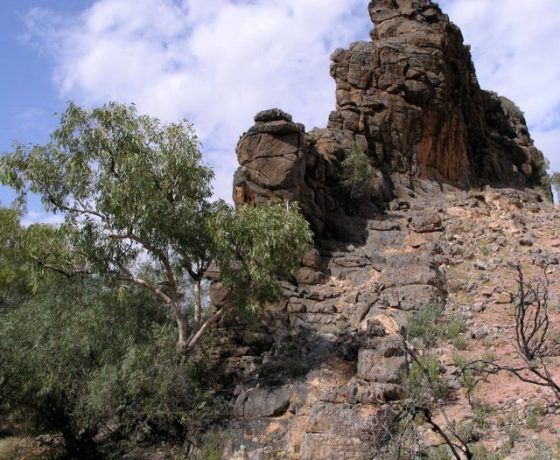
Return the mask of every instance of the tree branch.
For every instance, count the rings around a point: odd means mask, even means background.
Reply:
[[[223,307],[207,319],[194,335],[189,339],[186,345],[187,351],[193,348],[206,330],[221,319],[227,307]]]
[[[121,264],[117,262],[113,262],[126,276],[118,278],[119,280],[132,283],[142,287],[151,292],[162,300],[165,304],[169,305],[173,303],[173,299],[168,296],[156,286],[140,278],[136,277],[125,267]]]
[[[31,259],[38,265],[43,268],[60,274],[68,278],[75,276],[87,276],[92,274],[91,270],[84,269],[68,271],[64,270],[64,269],[47,263],[35,256],[31,255]]]

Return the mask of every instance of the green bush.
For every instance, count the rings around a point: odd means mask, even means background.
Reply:
[[[484,431],[490,427],[490,423],[489,418],[494,415],[495,409],[491,406],[481,401],[474,401],[472,405],[473,407],[474,416],[473,421],[476,426]]]
[[[417,310],[408,315],[407,322],[407,334],[409,338],[414,338],[421,339],[426,347],[433,346],[438,338],[448,340],[455,344],[458,349],[465,349],[467,346],[466,339],[460,335],[466,329],[465,320],[461,315],[455,314],[448,318],[443,318],[443,308],[437,305],[431,304],[419,306]]]
[[[444,310],[440,307],[433,304],[429,304],[425,305],[421,305],[414,313],[408,315],[407,328],[407,334],[409,338],[417,338],[422,340],[427,347],[433,345],[438,335],[438,330],[436,324],[437,321],[441,316]]]
[[[219,400],[217,380],[202,360],[179,358],[175,350],[174,324],[165,309],[142,291],[109,284],[100,279],[65,279],[61,277],[56,282],[41,286],[33,298],[0,315],[0,399],[11,414],[26,424],[30,432],[60,432],[72,458],[100,458],[99,446],[94,441],[101,427],[108,423],[116,427],[120,438],[139,433],[145,438],[180,438],[186,435],[194,439],[212,418]]]
[[[538,402],[535,402],[528,405],[527,412],[527,416],[526,423],[528,428],[532,430],[537,430],[540,428],[540,424],[542,417],[546,414],[546,410],[542,403]]]
[[[477,444],[472,447],[472,451],[474,455],[474,460],[502,460],[506,458],[509,452],[505,451],[492,452],[483,445],[481,444]]]
[[[521,437],[521,433],[520,422],[517,412],[513,412],[506,417],[504,430],[508,436],[509,444],[512,448]]]
[[[348,201],[351,202],[366,197],[370,186],[370,180],[372,176],[369,165],[369,160],[367,156],[358,145],[354,145],[349,155],[341,162],[342,170],[342,187]]]
[[[429,406],[432,399],[434,398],[438,399],[446,397],[449,393],[449,389],[442,377],[442,371],[441,364],[435,354],[428,354],[418,358],[418,362],[413,362],[410,366],[408,374],[404,377],[403,386],[406,397],[414,400],[417,404]]]
[[[454,314],[449,318],[442,324],[440,336],[445,339],[450,340],[454,340],[458,338],[460,334],[464,331],[466,326],[464,318],[458,314]]]

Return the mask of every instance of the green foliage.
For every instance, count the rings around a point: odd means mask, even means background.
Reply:
[[[490,422],[489,418],[494,415],[495,409],[491,406],[481,401],[474,401],[472,405],[473,410],[474,414],[473,422],[475,426],[483,430],[487,430],[490,426]]]
[[[416,338],[421,339],[426,347],[433,346],[438,338],[452,341],[459,349],[464,349],[467,345],[465,340],[461,335],[465,328],[465,322],[462,316],[455,314],[448,318],[442,318],[443,314],[443,309],[437,305],[430,304],[419,306],[417,310],[408,315],[407,324],[407,334],[409,338]]]
[[[555,200],[554,199],[551,187],[553,183],[553,176],[547,173],[550,167],[550,163],[547,158],[543,157],[533,168],[533,172],[530,178],[530,183],[535,185],[535,189],[542,195],[544,199],[551,201]]]
[[[450,342],[459,350],[466,350],[468,347],[469,343],[466,337],[465,336],[460,334]]]
[[[0,159],[0,181],[16,190],[19,204],[23,207],[29,192],[38,194],[47,210],[65,215],[65,221],[59,231],[42,227],[36,229],[38,239],[44,241],[44,245],[34,245],[34,259],[40,267],[68,275],[79,273],[109,276],[142,287],[173,312],[178,328],[178,348],[185,353],[191,349],[201,325],[201,278],[213,259],[221,268],[224,282],[234,293],[236,304],[248,305],[253,309],[263,302],[277,300],[280,290],[276,279],[288,276],[311,241],[311,232],[305,220],[292,205],[285,209],[281,206],[233,209],[224,203],[210,201],[213,173],[202,161],[198,140],[191,125],[186,122],[163,124],[154,118],[137,114],[135,107],[112,103],[88,111],[70,103],[48,145],[31,147],[20,145]],[[196,293],[192,304],[185,301],[191,282]]]
[[[560,459],[560,447],[557,445],[548,445],[540,440],[531,442],[534,451],[524,458],[527,460],[556,460]]]
[[[441,445],[437,447],[431,448],[426,450],[425,454],[425,458],[429,460],[452,460],[452,454],[448,446]]]
[[[212,230],[215,237],[216,253],[216,261],[219,265],[222,282],[231,289],[233,301],[239,306],[246,307],[254,311],[261,303],[277,301],[281,293],[278,279],[289,277],[291,272],[298,264],[305,251],[312,245],[312,233],[308,224],[295,205],[273,204],[259,207],[243,206],[234,209],[223,207],[216,215]]]
[[[200,460],[222,460],[222,449],[224,442],[223,435],[220,431],[212,430],[205,435],[198,455],[195,457]]]
[[[527,408],[527,415],[526,424],[529,429],[534,430],[539,430],[542,417],[546,414],[546,410],[541,402],[534,402],[529,404]]]
[[[501,460],[507,457],[508,453],[499,451],[500,452],[492,452],[483,445],[481,444],[477,444],[472,447],[472,451],[474,455],[474,460]]]
[[[467,359],[463,356],[459,354],[455,354],[453,358],[454,364],[458,367],[460,371],[459,376],[459,381],[462,387],[466,389],[468,394],[470,395],[477,385],[480,374],[480,370],[468,365]]]
[[[155,118],[137,114],[135,107],[111,103],[99,108],[85,110],[71,103],[61,118],[59,127],[53,133],[49,144],[42,146],[17,145],[14,151],[0,158],[0,181],[16,190],[19,204],[24,207],[27,194],[31,192],[39,195],[45,208],[55,213],[64,213],[65,219],[61,234],[65,237],[62,254],[46,251],[37,259],[43,266],[66,273],[95,273],[114,276],[142,286],[149,290],[174,311],[179,326],[180,342],[186,342],[187,328],[179,303],[180,292],[185,289],[185,275],[197,282],[210,263],[212,250],[211,236],[207,230],[208,220],[217,204],[210,204],[212,171],[203,164],[197,138],[190,124],[185,122],[163,125]],[[147,257],[159,268],[150,279],[140,278],[134,268]],[[166,293],[158,288],[166,284],[170,290]]]
[[[342,170],[342,179],[341,183],[345,194],[348,200],[357,200],[365,197],[368,191],[372,174],[370,169],[369,160],[367,156],[358,145],[354,145],[349,155],[341,162]]]
[[[417,338],[422,340],[426,346],[433,345],[438,335],[436,323],[443,313],[443,309],[437,305],[431,304],[418,306],[418,309],[408,316],[407,325],[407,334],[409,338]]]
[[[13,209],[0,208],[0,311],[7,306],[25,298],[30,292],[31,287],[27,273],[26,260],[25,262],[23,243],[26,232],[20,225],[20,213]]]
[[[441,337],[447,340],[454,340],[458,338],[460,334],[464,331],[466,326],[464,318],[461,315],[455,314],[449,318],[441,325],[440,334]]]
[[[93,439],[102,424],[110,420],[117,422],[121,435],[138,431],[154,437],[179,431],[193,437],[203,430],[219,400],[216,393],[218,379],[210,375],[201,362],[179,358],[170,344],[174,341],[173,323],[157,303],[137,289],[107,285],[99,279],[66,279],[60,276],[54,284],[51,279],[39,286],[34,297],[0,315],[0,399],[14,416],[18,415],[33,431],[53,430],[62,432],[68,451],[79,458],[99,458]]]
[[[410,364],[409,372],[403,380],[403,387],[406,397],[411,399],[418,405],[429,407],[431,406],[433,399],[440,399],[445,397],[449,394],[449,390],[445,382],[442,377],[442,370],[441,365],[436,355],[432,354],[427,354]]]
[[[504,430],[507,434],[510,446],[513,447],[517,441],[521,438],[521,432],[520,423],[521,423],[517,412],[513,412],[508,415],[504,422],[505,422]]]
[[[0,159],[0,182],[15,188],[22,210],[28,193],[38,194],[47,210],[65,215],[64,223],[57,228],[40,224],[21,229],[18,212],[0,209],[0,288],[13,293],[0,299],[0,401],[7,410],[38,428],[61,432],[70,455],[77,458],[98,457],[94,440],[99,438],[99,426],[109,421],[117,425],[120,435],[135,433],[150,440],[174,435],[195,440],[220,408],[219,380],[205,357],[187,353],[207,328],[196,314],[201,298],[195,295],[194,316],[187,294],[191,284],[200,289],[202,275],[212,260],[216,261],[234,304],[254,311],[260,304],[278,300],[281,293],[279,279],[288,278],[313,240],[309,226],[295,205],[274,205],[233,209],[222,202],[210,203],[212,171],[202,163],[197,138],[188,122],[164,125],[154,118],[137,114],[135,108],[112,103],[89,111],[70,103],[48,145],[31,147],[20,145]],[[178,329],[180,357],[173,348],[173,330]]]
[[[195,263],[205,248],[198,245],[200,236],[200,217],[206,210],[206,200],[211,196],[210,182],[213,176],[212,170],[202,164],[197,138],[188,122],[163,125],[156,119],[137,114],[134,107],[112,103],[89,111],[70,104],[61,118],[61,125],[53,133],[51,142],[47,145],[30,147],[19,144],[13,153],[4,156],[0,161],[2,182],[15,188],[22,204],[27,193],[32,192],[39,194],[46,208],[54,212],[65,212],[66,222],[75,226],[79,223],[88,231],[80,232],[84,248],[94,247],[121,261],[134,259],[138,251],[126,241],[105,237],[103,232],[133,234],[149,242],[155,252],[173,248],[176,256],[184,263]]]

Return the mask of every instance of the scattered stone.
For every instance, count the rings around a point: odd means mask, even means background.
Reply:
[[[487,327],[485,326],[477,329],[471,332],[471,338],[478,340],[482,339],[488,336],[489,335],[489,331]]]
[[[489,266],[485,261],[479,260],[475,262],[474,267],[479,270],[483,271],[488,270]]]
[[[419,233],[423,233],[434,232],[443,230],[443,225],[441,217],[438,212],[430,211],[423,211],[423,212],[413,215],[411,222],[411,227],[415,232]]]
[[[512,302],[511,294],[507,292],[500,292],[495,298],[495,302],[498,304],[507,304]]]
[[[519,244],[522,246],[530,247],[534,245],[535,241],[534,238],[526,236],[527,237],[523,237],[519,240]]]

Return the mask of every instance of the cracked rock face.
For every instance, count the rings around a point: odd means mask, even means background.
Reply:
[[[317,235],[341,233],[341,229],[333,228],[333,221],[340,221],[344,213],[339,184],[340,163],[355,146],[368,155],[373,171],[365,214],[385,207],[392,198],[417,192],[429,181],[465,188],[487,184],[505,186],[542,186],[544,159],[542,153],[533,146],[522,112],[510,100],[480,89],[468,47],[463,44],[462,33],[431,0],[372,0],[368,10],[374,25],[370,42],[356,42],[347,49],[338,49],[332,54],[331,74],[336,82],[336,109],[330,114],[327,127],[306,133],[303,126],[292,121],[292,117],[276,108],[257,114],[254,125],[240,139],[237,150],[240,167],[234,179],[234,200],[236,204],[261,202],[275,198],[299,202]]]
[[[330,114],[327,127],[308,131],[279,108],[257,113],[254,125],[240,138],[236,151],[240,165],[234,177],[234,203],[260,204],[275,199],[298,202],[316,234],[316,247],[305,256],[291,283],[283,284],[285,299],[260,311],[258,332],[223,325],[220,357],[237,380],[233,418],[228,427],[224,458],[243,460],[285,458],[305,460],[369,458],[385,441],[394,417],[391,404],[404,395],[400,382],[407,363],[400,341],[410,315],[422,304],[453,308],[449,298],[467,287],[448,276],[451,265],[471,264],[476,246],[463,244],[458,229],[474,223],[460,217],[486,205],[497,213],[524,207],[537,213],[546,206],[536,192],[516,188],[542,186],[544,158],[531,141],[522,112],[511,101],[480,89],[471,59],[460,31],[431,0],[373,0],[368,7],[373,23],[372,41],[353,43],[348,50],[338,49],[332,55],[331,74],[336,82],[336,110]],[[356,146],[368,155],[371,171],[366,197],[348,209],[340,187],[341,162]],[[217,282],[211,290],[213,305],[223,304],[227,297]],[[472,186],[499,185],[501,192],[468,192]],[[482,260],[474,265],[481,273],[494,266]],[[493,252],[505,246],[505,239],[495,237]],[[530,248],[534,241],[528,236],[519,245]],[[534,264],[545,263],[535,257]]]

